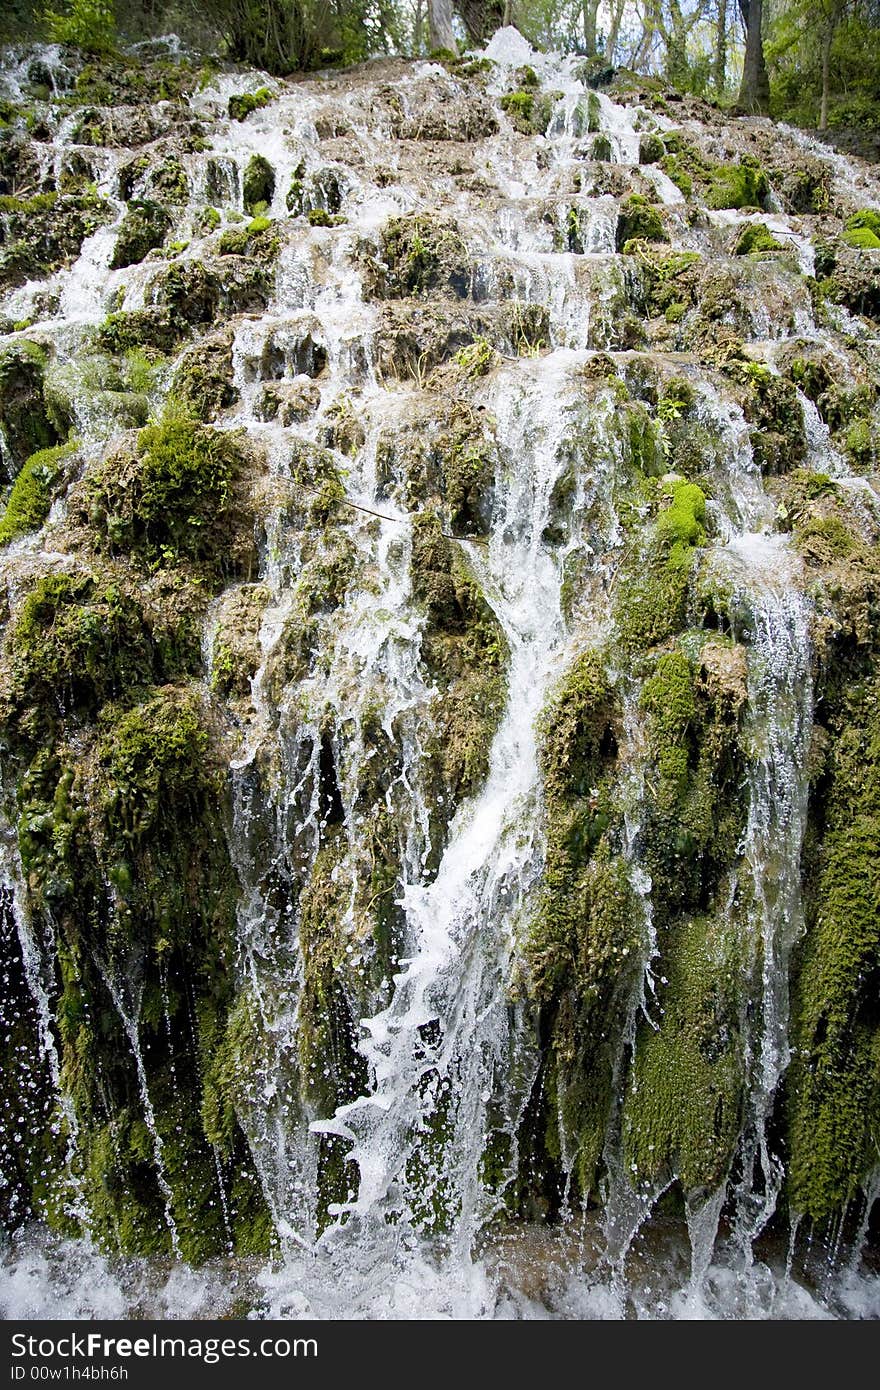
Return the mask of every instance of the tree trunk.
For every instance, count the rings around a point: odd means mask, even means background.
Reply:
[[[625,6],[627,0],[617,0],[613,10],[609,33],[606,45],[605,56],[609,63],[613,63]]]
[[[458,49],[452,23],[452,5],[451,0],[428,0],[429,30],[429,37],[431,50],[444,49],[457,53]]]
[[[769,82],[764,55],[761,29],[763,0],[739,0],[739,6],[746,32],[746,44],[742,80],[737,105],[740,112],[746,114],[769,114]]]
[[[819,129],[824,132],[827,128],[830,80],[830,68],[831,50],[835,29],[835,23],[831,19],[826,26],[823,34],[821,54],[821,99],[819,123]]]
[[[582,7],[584,42],[584,49],[587,57],[595,57],[597,53],[597,19],[599,4],[599,0],[582,0]]]
[[[484,43],[498,28],[501,24],[511,22],[505,16],[504,0],[455,0],[455,9],[464,24],[468,39],[474,45]]]
[[[728,9],[726,0],[718,0],[716,48],[714,62],[714,84],[716,92],[719,96],[723,94],[726,84],[727,36]]]

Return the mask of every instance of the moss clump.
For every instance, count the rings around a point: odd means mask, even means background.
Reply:
[[[792,383],[759,362],[731,363],[730,373],[746,387],[742,410],[752,428],[750,432],[754,456],[762,471],[769,474],[780,474],[800,465],[806,456],[806,438],[803,414],[796,390]]]
[[[202,1079],[211,1066],[232,1000],[232,958],[237,890],[223,829],[225,775],[210,723],[198,695],[187,686],[144,691],[140,703],[105,704],[91,738],[81,742],[76,758],[62,743],[35,759],[19,787],[19,841],[37,921],[51,908],[56,926],[61,991],[57,1009],[63,1085],[75,1109],[83,1190],[91,1208],[89,1228],[108,1249],[159,1254],[170,1251],[169,1217],[185,1259],[197,1262],[236,1246],[250,1250],[270,1239],[270,1228],[243,1136],[231,1122],[222,1153],[213,1153],[201,1119]],[[145,1113],[132,1045],[138,1047],[156,1128]],[[51,1189],[44,1200],[52,1224]]]
[[[858,250],[880,250],[880,236],[866,226],[845,230],[840,238],[848,246]]]
[[[91,191],[74,194],[43,193],[24,199],[11,196],[0,196],[0,287],[19,285],[32,278],[42,278],[72,261],[80,252],[83,241],[112,216],[109,203]]]
[[[654,645],[685,626],[688,591],[697,547],[705,540],[705,496],[698,485],[682,481],[675,484],[671,504],[660,510],[639,564],[621,578],[616,599],[615,610],[621,640],[626,647],[639,649]]]
[[[253,93],[232,94],[228,102],[228,112],[229,118],[240,122],[245,120],[253,111],[265,107],[275,98],[270,89],[262,87]]]
[[[711,169],[706,197],[707,206],[712,209],[741,209],[749,207],[762,207],[770,191],[770,186],[766,174],[753,156],[744,156],[740,163],[735,165],[717,165]]]
[[[243,178],[243,201],[245,210],[254,216],[265,210],[271,204],[275,189],[275,172],[269,161],[263,155],[253,155],[246,166]]]
[[[167,305],[155,305],[142,310],[111,313],[97,331],[95,341],[98,349],[111,354],[121,354],[135,350],[146,350],[158,357],[164,356],[174,351],[189,332],[187,323]]]
[[[373,268],[372,278],[375,291],[380,298],[398,298],[413,295],[425,296],[434,291],[449,292],[462,299],[470,293],[472,276],[471,260],[466,245],[455,227],[439,218],[419,213],[391,219],[381,231],[379,264]]]
[[[808,896],[808,930],[793,994],[794,1055],[787,1086],[789,1127],[791,1205],[818,1222],[844,1211],[874,1171],[880,1135],[880,1033],[876,1005],[876,986],[880,973],[880,861],[876,852],[880,830],[880,690],[875,682],[856,684],[836,712],[830,771],[822,791],[824,802],[813,892]]]
[[[643,240],[649,242],[667,242],[669,238],[664,228],[660,213],[646,198],[638,194],[632,194],[622,200],[618,209],[618,218],[615,236],[616,250],[623,251],[627,242],[634,240]]]
[[[160,421],[141,431],[133,458],[107,460],[85,478],[81,506],[90,525],[96,529],[96,543],[112,552],[134,555],[153,568],[187,559],[203,563],[215,573],[236,566],[229,539],[235,535],[237,512],[236,484],[244,470],[244,458],[234,438],[199,424],[193,416],[172,404]]]
[[[604,663],[595,651],[587,651],[575,661],[548,705],[541,722],[540,762],[546,794],[552,798],[587,798],[600,779],[603,765],[616,749],[613,727],[617,706]]]
[[[453,359],[469,379],[476,379],[489,373],[501,360],[499,355],[485,337],[479,337],[472,343],[458,351]]]
[[[656,921],[660,924],[680,911],[706,911],[723,873],[734,858],[744,815],[741,757],[738,746],[738,726],[745,700],[744,680],[717,680],[710,665],[692,663],[680,649],[661,655],[653,674],[644,684],[639,705],[645,713],[650,754],[655,771],[646,800],[643,827],[645,862],[652,879]]]
[[[218,245],[219,255],[255,255],[264,261],[272,258],[278,253],[279,245],[277,237],[264,235],[274,226],[268,217],[258,217],[252,219],[245,227],[228,229],[222,233]]]
[[[234,382],[234,373],[232,353],[232,337],[225,336],[205,339],[188,350],[181,359],[172,382],[172,393],[198,420],[212,422],[220,412],[236,402],[238,395]]]
[[[38,343],[20,339],[0,350],[0,414],[5,445],[2,464],[7,480],[11,481],[27,457],[59,443],[59,436],[49,416],[43,396],[44,376],[47,358],[46,350]]]
[[[42,577],[26,597],[5,644],[9,678],[6,715],[9,733],[28,744],[40,739],[62,719],[70,717],[80,720],[93,717],[104,702],[152,682],[155,672],[155,654],[151,637],[138,604],[112,581],[103,582],[93,575],[60,573]]]
[[[444,798],[442,825],[448,824],[451,805],[478,789],[487,774],[489,747],[504,708],[504,674],[510,657],[502,628],[486,602],[458,546],[443,535],[438,515],[428,510],[414,518],[411,569],[414,598],[424,606],[426,618],[420,655],[439,692],[434,707],[436,746],[432,751]]]
[[[540,1146],[571,1173],[583,1200],[596,1192],[598,1169],[612,1101],[612,1079],[627,1001],[639,969],[644,920],[624,862],[613,850],[616,815],[611,795],[617,751],[615,727],[620,710],[601,655],[589,650],[577,658],[548,702],[539,727],[539,754],[545,790],[546,847],[542,889],[536,913],[523,946],[523,966],[528,992],[540,1008],[541,1030],[549,1044],[541,1080]]]
[[[149,251],[162,245],[172,224],[170,215],[162,204],[144,199],[130,201],[119,231],[110,265],[113,270],[140,263]]]
[[[847,451],[857,466],[864,468],[870,466],[880,446],[870,420],[866,418],[862,418],[855,421],[847,431],[845,441]]]
[[[638,160],[640,165],[658,164],[663,158],[666,152],[666,148],[661,137],[653,133],[640,136]]]
[[[841,238],[845,244],[856,249],[880,249],[880,210],[872,209],[861,209],[847,218]]]
[[[545,133],[551,117],[553,108],[553,98],[551,94],[537,95],[533,89],[527,88],[502,95],[499,104],[517,131],[526,135],[539,135]]]
[[[656,1029],[642,1022],[638,1033],[631,1081],[624,1100],[622,1129],[625,1159],[636,1180],[662,1185],[677,1177],[687,1192],[713,1190],[727,1178],[741,1124],[743,1077],[740,1029],[743,975],[736,934],[724,918],[698,916],[682,919],[663,941],[663,977],[658,996],[662,1016]]]
[[[246,698],[250,695],[251,681],[263,658],[259,638],[262,616],[270,597],[269,591],[262,585],[248,585],[234,589],[222,599],[214,641],[211,668],[211,687],[216,693],[235,698]]]
[[[16,478],[0,523],[0,547],[30,531],[38,530],[46,519],[60,483],[67,473],[75,447],[70,444],[36,452],[28,458]]]
[[[754,222],[743,227],[738,236],[734,248],[734,255],[739,256],[772,252],[784,249],[769,230],[766,225],[760,222]]]

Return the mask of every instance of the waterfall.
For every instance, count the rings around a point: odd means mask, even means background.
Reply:
[[[875,490],[877,401],[867,322],[812,296],[816,244],[831,231],[767,193],[770,216],[717,203],[721,137],[632,89],[591,90],[578,59],[538,53],[508,28],[463,65],[399,61],[290,82],[240,70],[190,84],[181,98],[121,105],[114,122],[39,98],[46,139],[16,138],[79,231],[0,290],[1,461],[11,495],[26,456],[45,458],[45,510],[1,549],[3,639],[1,897],[9,943],[8,1016],[35,1050],[26,1078],[43,1167],[2,1261],[6,1316],[208,1315],[245,1307],[256,1317],[876,1317],[871,1214],[879,1178],[863,1164],[825,1219],[791,1200],[790,1092],[809,1052],[809,955],[821,930],[838,739],[868,738],[869,714],[845,704],[875,679],[870,633],[880,521]],[[162,205],[164,230],[132,265],[116,252],[139,212]],[[30,80],[20,54],[0,70],[0,96],[25,104]],[[739,254],[736,238],[763,225],[780,243],[773,253]],[[827,186],[851,197],[849,161],[828,155]],[[210,464],[187,493],[191,441],[202,441]],[[30,1160],[4,1135],[12,1191]],[[863,1029],[860,975],[842,1004]],[[65,54],[43,47],[39,60],[60,82]],[[826,1269],[811,1266],[814,1230],[831,1251]],[[148,521],[163,466],[178,471]],[[127,1219],[125,1181],[135,1172],[138,1206]],[[751,151],[746,123],[731,135],[738,157]],[[258,94],[241,120],[231,98]],[[787,159],[804,138],[780,132]]]

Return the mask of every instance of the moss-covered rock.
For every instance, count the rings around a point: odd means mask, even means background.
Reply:
[[[651,242],[665,242],[669,239],[664,227],[660,212],[641,194],[632,194],[622,200],[619,206],[615,238],[616,249],[621,252],[629,241],[640,240]]]
[[[686,626],[688,595],[695,558],[695,552],[705,539],[705,497],[698,485],[681,480],[673,484],[672,500],[658,511],[655,527],[649,534],[636,562],[621,575],[615,601],[615,612],[621,642],[630,649],[640,649],[652,646]]]
[[[275,189],[275,172],[269,161],[263,155],[252,155],[244,171],[242,184],[244,210],[255,216],[271,204]]]
[[[714,209],[741,209],[749,207],[763,207],[771,188],[765,172],[753,156],[745,155],[738,164],[718,165],[711,169],[706,197],[708,207]]]
[[[835,736],[823,797],[824,802],[813,889],[809,897],[809,925],[793,997],[794,1055],[788,1085],[791,1205],[817,1222],[844,1212],[874,1170],[880,1133],[880,1038],[874,985],[880,971],[880,881],[876,849],[880,832],[880,730],[876,681],[855,686],[832,717]]]
[[[421,646],[421,656],[431,680],[437,683],[438,695],[434,703],[436,743],[431,756],[437,766],[444,795],[443,824],[448,822],[449,808],[477,789],[487,775],[490,741],[503,714],[505,690],[504,674],[510,657],[503,631],[485,600],[458,546],[444,536],[437,513],[426,511],[414,518],[411,569],[414,598],[424,606],[426,617]]]
[[[686,1192],[701,1195],[722,1185],[730,1169],[741,1125],[744,1079],[741,1027],[744,979],[740,945],[735,928],[722,916],[683,918],[663,941],[663,981],[658,989],[659,1027],[641,1023],[637,1038],[631,1083],[624,1098],[622,1128],[624,1154],[635,1181],[661,1186],[678,1177]]]
[[[231,119],[241,122],[245,120],[253,111],[266,106],[273,100],[273,92],[268,88],[262,87],[253,92],[247,92],[230,96],[228,103],[228,114]]]
[[[411,214],[388,221],[381,231],[378,261],[367,261],[367,270],[373,293],[379,298],[395,298],[433,293],[449,293],[457,297],[467,297],[471,292],[473,274],[470,255],[466,245],[456,227],[440,217],[424,214]]]
[[[779,251],[783,248],[764,223],[758,222],[752,222],[744,226],[738,235],[734,247],[734,254],[738,256],[767,253]]]
[[[172,383],[173,394],[202,422],[214,421],[220,412],[236,402],[238,395],[234,382],[231,334],[223,334],[203,339],[184,353],[178,365]]]
[[[112,553],[132,555],[154,568],[188,559],[203,564],[212,576],[247,571],[253,557],[252,527],[240,489],[248,464],[235,438],[200,424],[186,410],[169,408],[159,422],[141,431],[133,450],[127,447],[88,472],[75,499],[71,499],[71,510],[93,529],[94,543]]]
[[[16,477],[0,523],[0,547],[22,535],[40,528],[48,516],[52,501],[61,489],[65,480],[71,476],[76,459],[75,446],[70,444],[39,451],[29,457]]]
[[[539,135],[545,132],[549,123],[555,102],[552,94],[539,94],[529,87],[505,94],[500,99],[499,104],[511,122],[515,130],[526,135]]]
[[[162,204],[143,199],[130,201],[120,227],[110,264],[112,269],[118,269],[141,262],[149,251],[162,245],[173,222],[167,210]]]
[[[84,239],[110,218],[111,210],[107,202],[92,192],[77,194],[58,194],[54,193],[39,193],[29,198],[0,197],[0,287],[19,285],[29,279],[44,277],[73,260],[80,252]]]
[[[59,434],[49,416],[43,396],[44,373],[47,361],[47,351],[37,343],[21,339],[0,350],[0,426],[3,436],[2,465],[6,481],[10,482],[30,455],[59,443]]]

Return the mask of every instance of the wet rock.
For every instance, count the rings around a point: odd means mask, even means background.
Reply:
[[[10,482],[16,475],[28,456],[58,443],[59,436],[49,417],[43,395],[44,374],[47,357],[46,351],[39,344],[25,340],[20,340],[0,351],[0,417],[4,446],[2,450],[3,481]]]
[[[0,286],[20,285],[30,278],[41,278],[68,262],[79,253],[84,240],[109,218],[110,210],[106,202],[95,194],[65,195],[50,193],[28,198],[0,197]]]
[[[110,264],[112,269],[117,269],[141,262],[150,250],[161,246],[173,222],[166,208],[161,204],[144,199],[130,201],[119,231]]]
[[[291,381],[276,381],[266,386],[260,399],[259,408],[260,417],[264,420],[276,420],[284,427],[303,422],[315,413],[320,403],[320,387],[307,375]]]
[[[234,376],[231,334],[225,333],[212,338],[206,338],[184,353],[174,375],[172,389],[175,396],[185,404],[191,407],[199,419],[206,422],[213,421],[221,411],[234,404],[238,397],[238,392],[234,384]]]
[[[266,209],[271,204],[275,189],[275,172],[269,161],[260,155],[253,155],[248,162],[243,175],[242,193],[245,210],[253,214]]]

